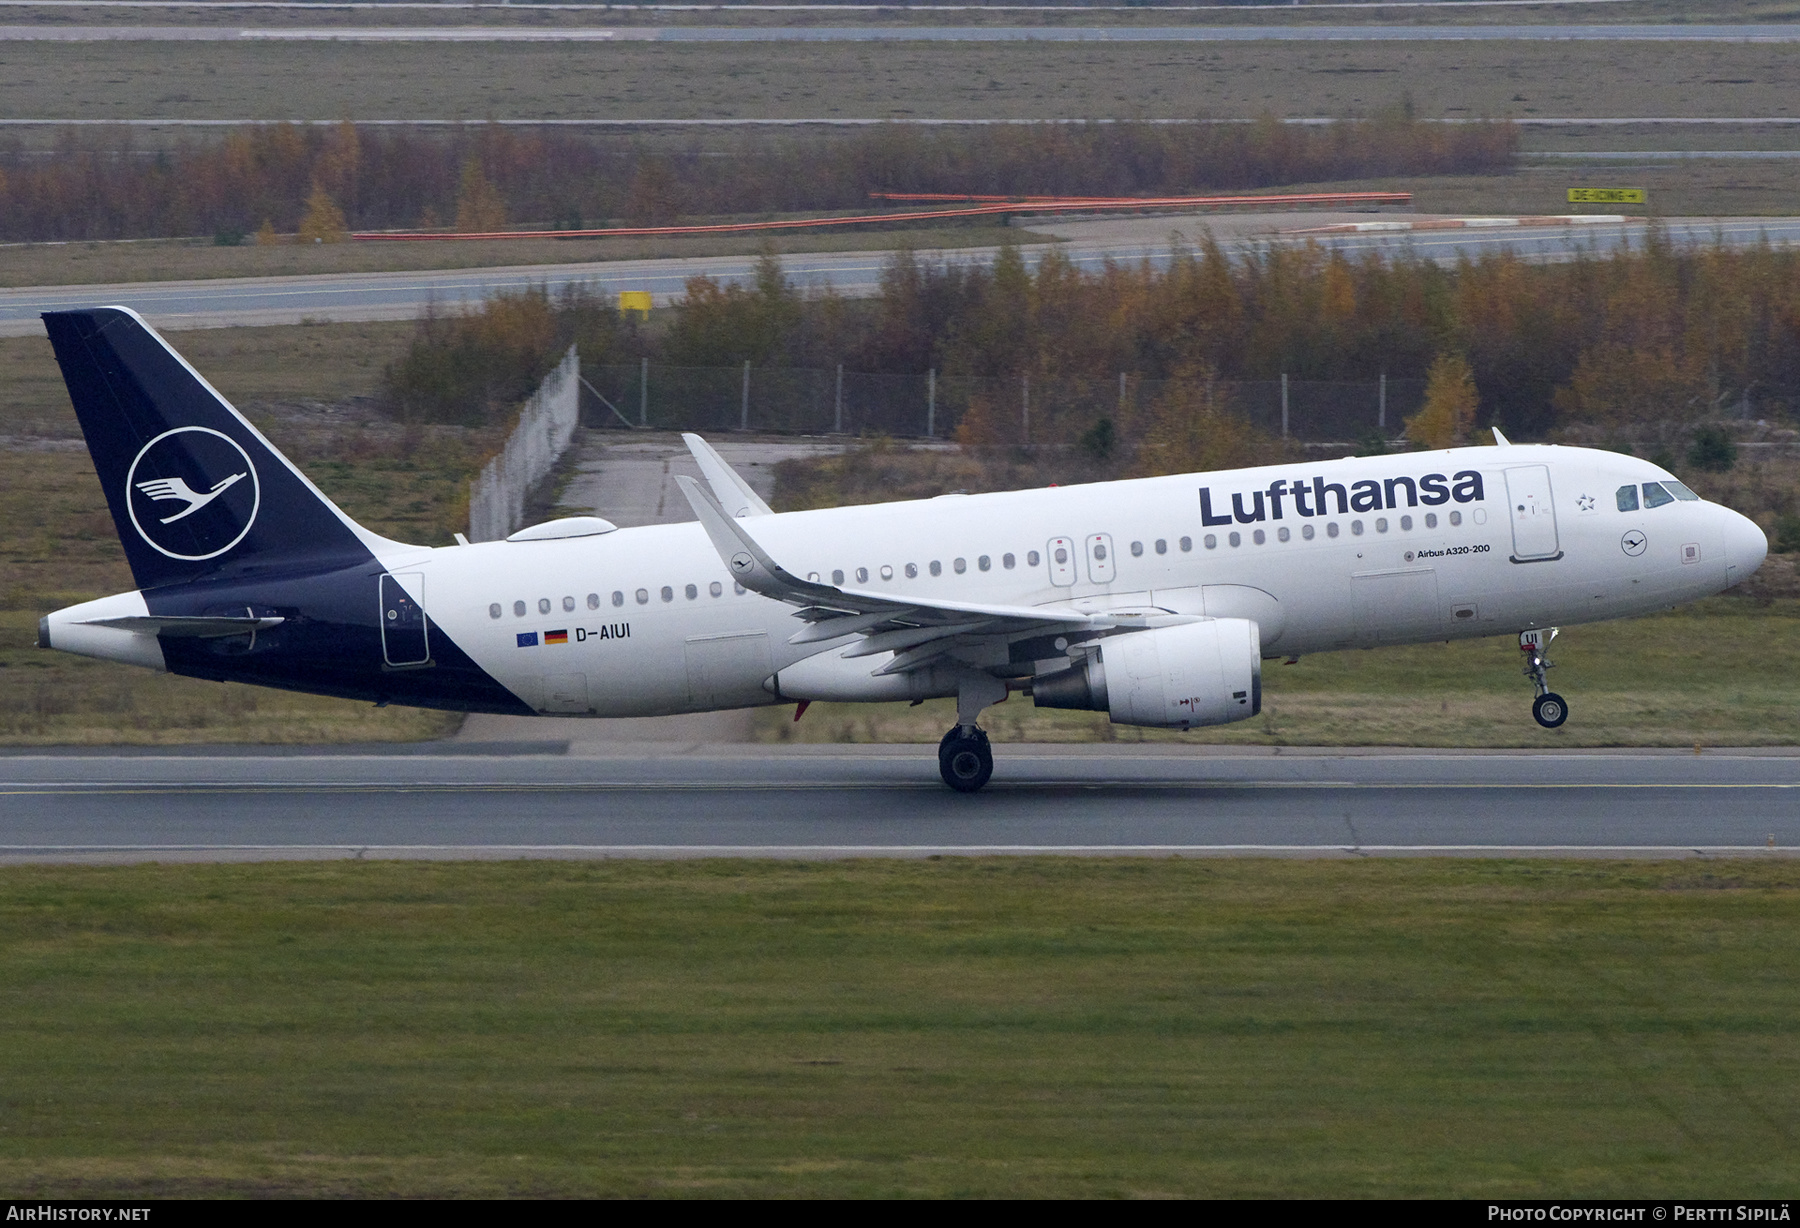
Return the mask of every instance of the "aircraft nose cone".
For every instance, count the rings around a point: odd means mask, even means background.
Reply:
[[[1765,559],[1768,551],[1768,539],[1758,525],[1738,512],[1726,511],[1727,521],[1724,532],[1728,563],[1733,572],[1733,582],[1742,581],[1758,569]]]

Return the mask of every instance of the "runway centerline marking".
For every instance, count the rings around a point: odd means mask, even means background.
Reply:
[[[719,783],[689,782],[451,783],[428,782],[389,784],[311,782],[279,783],[182,784],[62,785],[53,783],[0,787],[0,796],[142,796],[310,794],[567,793],[612,792],[936,791],[940,788],[936,781],[767,782]],[[989,792],[1116,788],[1260,791],[1285,791],[1339,789],[1376,790],[1534,791],[1675,790],[1800,790],[1800,782],[1598,782],[1412,782],[1156,780],[1091,779],[1083,780],[992,781]]]

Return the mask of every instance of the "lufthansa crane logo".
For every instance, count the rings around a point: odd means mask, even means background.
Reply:
[[[126,498],[132,523],[146,543],[167,557],[187,561],[201,561],[221,556],[242,541],[254,523],[260,506],[260,485],[256,471],[243,447],[219,431],[197,426],[176,428],[154,438],[139,452],[126,476]]]

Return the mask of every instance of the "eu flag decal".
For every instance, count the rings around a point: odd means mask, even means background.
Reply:
[[[559,644],[567,644],[569,639],[569,632],[565,629],[544,632],[544,641],[546,645]]]
[[[524,632],[522,633],[517,633],[517,646],[521,648],[538,646],[538,636],[536,632]]]

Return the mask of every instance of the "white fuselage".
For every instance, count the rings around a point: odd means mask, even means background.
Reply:
[[[1140,610],[1254,619],[1265,656],[1491,635],[1644,613],[1721,591],[1760,565],[1767,541],[1752,522],[1716,504],[1686,500],[1621,512],[1617,489],[1668,478],[1653,465],[1614,453],[1549,446],[1508,446],[1386,456],[763,516],[744,523],[767,554],[793,574],[894,597],[1103,611]],[[806,658],[843,649],[847,641],[793,645],[795,609],[737,587],[706,532],[696,523],[631,529],[580,538],[408,551],[381,559],[440,628],[493,677],[539,712],[607,716],[655,715],[808,698],[891,698],[896,692],[871,677],[886,655],[841,662],[818,695],[774,680]],[[1452,474],[1479,475],[1451,496]]]

